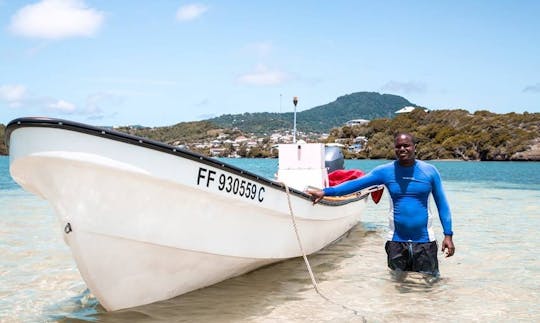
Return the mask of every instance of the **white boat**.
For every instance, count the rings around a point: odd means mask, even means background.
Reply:
[[[305,252],[311,254],[333,242],[358,223],[368,195],[360,192],[348,198],[327,198],[315,206],[302,190],[307,185],[324,186],[326,173],[321,145],[299,144],[281,147],[279,181],[268,179],[218,160],[154,141],[106,129],[64,120],[44,118],[20,118],[9,123],[6,128],[6,140],[9,148],[11,176],[23,188],[49,201],[56,211],[65,241],[69,246],[82,277],[92,293],[106,310],[129,308],[166,299],[225,280],[267,264],[302,255],[292,225],[288,196]],[[289,196],[283,181],[291,188]]]

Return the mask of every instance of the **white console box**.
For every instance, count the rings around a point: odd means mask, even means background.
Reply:
[[[328,174],[325,165],[325,149],[324,144],[316,143],[297,143],[293,144],[279,144],[279,164],[277,180],[284,183],[290,187],[303,191],[308,186],[312,186],[320,188],[324,188],[328,186]]]

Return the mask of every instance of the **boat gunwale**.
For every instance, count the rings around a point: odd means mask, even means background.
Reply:
[[[259,183],[269,185],[274,188],[285,192],[286,188],[283,183],[275,181],[240,168],[226,162],[220,161],[214,158],[205,156],[201,154],[154,140],[129,134],[115,130],[58,118],[38,117],[23,117],[12,120],[5,126],[5,142],[9,153],[11,133],[17,129],[29,127],[54,128],[77,132],[98,137],[121,142],[185,158],[214,167],[223,169],[242,177],[246,177]],[[319,203],[329,206],[339,206],[364,199],[369,195],[358,195],[354,194],[347,198],[337,199],[323,199]],[[289,188],[290,193],[307,200],[312,200],[311,196],[306,193],[293,188]]]

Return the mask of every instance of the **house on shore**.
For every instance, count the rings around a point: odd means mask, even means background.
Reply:
[[[371,121],[364,119],[353,119],[348,121],[344,124],[347,126],[351,126],[364,125],[369,123]]]

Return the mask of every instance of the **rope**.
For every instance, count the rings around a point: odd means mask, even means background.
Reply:
[[[345,309],[351,311],[356,315],[360,315],[360,312],[357,310],[347,306],[334,301],[322,293],[317,283],[309,262],[308,260],[302,244],[297,226],[294,213],[292,207],[290,196],[290,191],[288,186],[284,183],[281,183],[284,185],[287,195],[288,205],[293,225],[296,236],[301,253],[307,268],[313,285],[316,292],[324,299],[332,304],[340,306]],[[366,318],[362,317],[362,321],[366,322]]]

